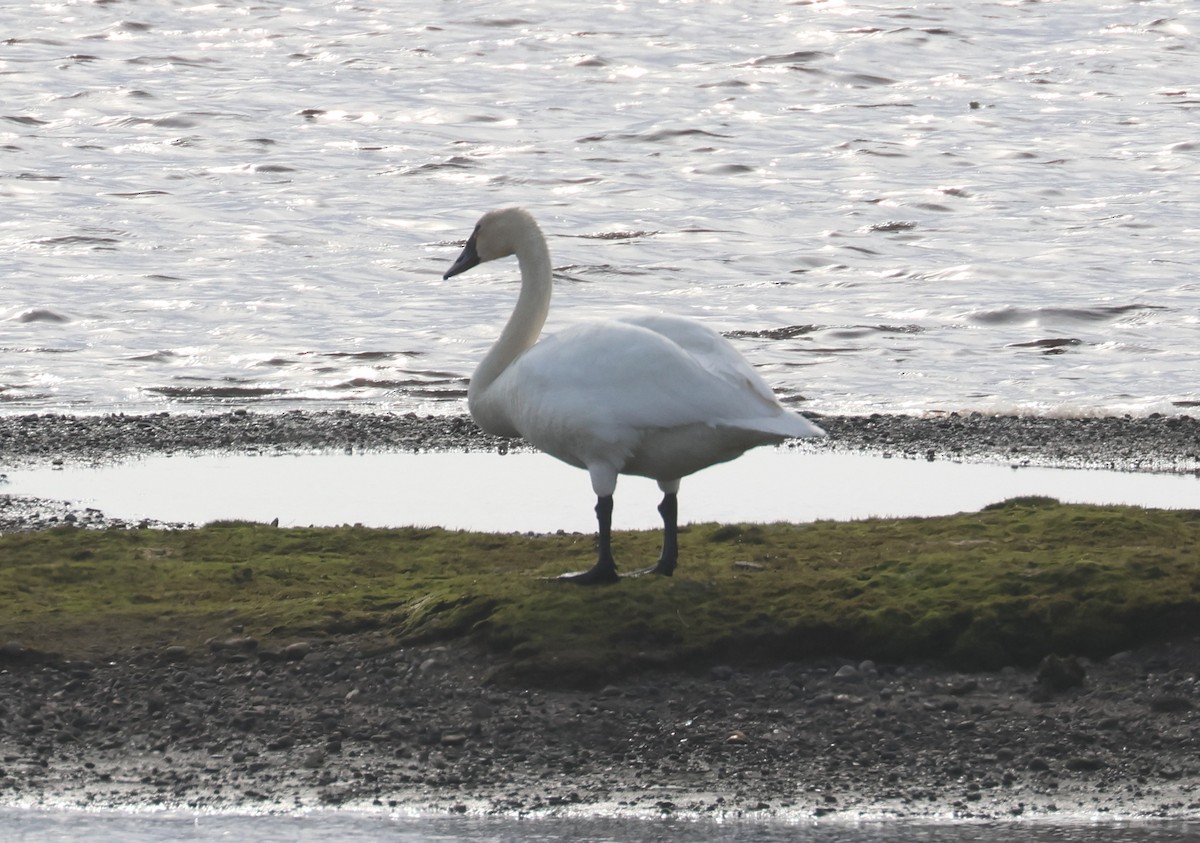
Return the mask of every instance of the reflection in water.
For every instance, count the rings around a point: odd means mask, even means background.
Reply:
[[[251,456],[245,455],[153,456],[109,466],[9,471],[11,494],[68,500],[79,506],[98,508],[111,517],[202,523],[221,518],[239,518],[297,526],[359,523],[369,526],[423,525],[505,532],[594,531],[593,499],[586,473],[538,453],[506,454],[447,452]],[[934,515],[976,510],[987,504],[1020,495],[1046,495],[1068,502],[1128,504],[1162,508],[1200,508],[1200,480],[1187,476],[1038,468],[891,459],[870,455],[759,448],[730,463],[719,465],[685,479],[680,492],[681,522],[760,522]],[[656,528],[659,491],[653,481],[623,476],[618,486],[614,526],[620,529]]]
[[[27,843],[104,840],[125,843],[245,839],[273,843],[304,843],[334,839],[385,839],[399,843],[432,843],[438,841],[585,843],[631,840],[683,843],[702,839],[714,843],[979,843],[1185,843],[1196,839],[1197,824],[1185,822],[1031,823],[812,822],[709,821],[680,818],[629,819],[598,817],[555,817],[531,819],[458,817],[423,817],[330,811],[296,816],[261,816],[165,813],[139,814],[80,812],[0,811],[0,825]]]

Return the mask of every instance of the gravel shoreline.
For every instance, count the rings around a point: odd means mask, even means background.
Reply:
[[[232,633],[200,653],[176,648],[122,652],[94,662],[69,661],[15,642],[0,645],[0,805],[288,810],[325,805],[458,812],[742,815],[799,817],[1078,818],[1200,818],[1200,639],[1172,642],[1096,662],[1049,663],[1041,670],[962,675],[930,665],[880,665],[834,660],[749,672],[718,665],[707,674],[647,674],[595,691],[521,689],[486,684],[486,656],[466,646],[396,649],[375,633],[304,642],[273,651]],[[230,413],[207,415],[99,416],[12,416],[0,418],[0,462],[8,466],[53,461],[108,461],[150,452],[468,449],[510,448],[516,444],[482,435],[467,419],[338,413]],[[1048,419],[973,416],[822,418],[834,447],[929,459],[981,460],[1187,473],[1200,471],[1200,424],[1186,416],[1139,419]],[[16,502],[0,494],[0,531],[62,525],[111,526],[99,513],[70,514],[52,501]]]
[[[520,442],[484,434],[468,416],[430,416],[342,411],[264,413],[237,410],[223,413],[76,416],[56,414],[0,416],[0,464],[19,465],[53,460],[103,462],[141,454],[260,450],[295,452],[334,450],[494,450],[520,446]],[[891,415],[851,416],[810,416],[831,434],[825,446],[856,451],[878,451],[931,459],[995,460],[1069,467],[1101,467],[1133,471],[1200,473],[1200,420],[1187,415],[1136,417],[1077,417],[997,416],[953,413],[922,417]]]

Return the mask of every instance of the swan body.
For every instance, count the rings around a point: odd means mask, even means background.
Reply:
[[[474,372],[468,390],[468,410],[487,433],[521,437],[555,458],[588,471],[596,498],[601,541],[597,563],[590,571],[563,577],[584,584],[618,580],[610,544],[612,498],[620,473],[654,478],[666,496],[659,508],[664,520],[664,549],[652,572],[670,576],[676,565],[676,495],[681,478],[709,466],[736,458],[748,449],[794,437],[823,436],[825,432],[804,417],[783,407],[750,365],[718,333],[695,321],[664,315],[643,315],[581,324],[538,340],[551,303],[552,269],[545,239],[532,216],[517,207],[485,213],[445,278],[449,278],[485,261],[516,255],[523,283],[513,312],[501,335]]]

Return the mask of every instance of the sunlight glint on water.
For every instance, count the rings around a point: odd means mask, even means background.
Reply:
[[[494,265],[448,284],[439,280],[480,211],[506,203],[529,205],[550,235],[560,282],[550,327],[642,307],[696,317],[727,333],[786,397],[823,412],[1007,410],[1060,413],[1188,411],[1197,392],[1200,240],[1200,147],[1195,138],[1198,10],[1184,2],[1098,3],[1070,0],[1053,4],[734,3],[617,5],[549,3],[521,10],[458,4],[337,5],[318,12],[275,6],[77,4],[45,7],[35,16],[0,11],[4,27],[0,259],[0,406],[11,412],[183,410],[229,404],[267,408],[349,406],[458,413],[466,379],[513,304],[515,266]]]

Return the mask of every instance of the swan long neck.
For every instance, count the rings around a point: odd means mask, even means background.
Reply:
[[[475,370],[469,385],[469,398],[483,392],[525,351],[535,343],[547,318],[552,290],[552,269],[549,251],[543,236],[536,226],[528,230],[515,249],[521,274],[522,286],[514,309],[500,336]]]

